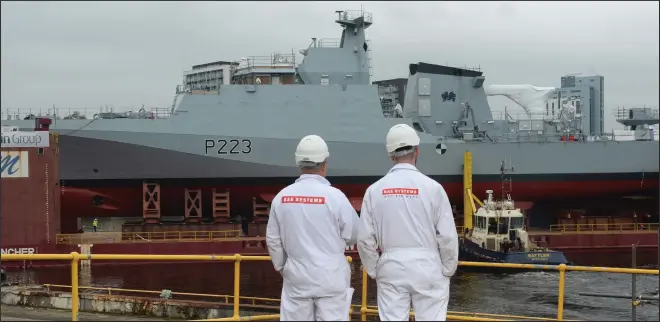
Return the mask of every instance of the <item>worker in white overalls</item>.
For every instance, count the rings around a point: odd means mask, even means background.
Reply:
[[[273,200],[266,232],[266,242],[275,269],[282,274],[284,280],[281,298],[280,319],[284,321],[346,321],[348,317],[353,290],[350,286],[350,268],[344,254],[346,246],[351,246],[356,243],[359,218],[345,195],[339,190],[331,186],[325,175],[329,154],[327,145],[320,136],[310,135],[303,138],[298,145],[295,154],[295,161],[303,173],[296,181],[279,192]]]
[[[450,277],[455,273],[458,262],[458,238],[451,208],[446,192],[439,183],[421,173],[416,167],[419,151],[420,139],[414,129],[405,124],[398,124],[391,128],[386,138],[386,149],[394,165],[386,175],[367,189],[361,210],[361,222],[358,241],[358,249],[361,261],[368,274],[377,281],[377,300],[381,321],[408,321],[411,301],[415,311],[415,321],[446,321],[450,281]],[[377,250],[378,246],[382,252],[380,258]]]

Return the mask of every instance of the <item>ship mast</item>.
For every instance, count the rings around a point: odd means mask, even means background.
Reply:
[[[500,169],[501,177],[501,198],[499,202],[499,207],[496,207],[497,221],[497,234],[500,234],[500,218],[505,206],[505,200],[508,200],[509,198],[505,199],[505,195],[509,197],[512,190],[512,180],[510,177],[506,179],[505,175],[506,173],[515,171],[512,165],[511,159],[509,159],[509,163],[510,167],[508,167],[505,160],[502,161]],[[508,190],[504,188],[506,183],[510,184],[509,185]]]
[[[509,163],[508,161],[510,167],[507,166],[506,161],[502,160],[500,169],[501,177],[501,200],[503,201],[505,200],[505,196],[509,195],[512,191],[512,179],[509,177],[505,177],[505,174],[514,171],[514,167],[512,165],[511,159],[509,159]],[[507,183],[509,184],[508,189],[509,190],[505,189],[505,184]]]

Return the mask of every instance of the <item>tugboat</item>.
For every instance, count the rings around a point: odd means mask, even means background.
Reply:
[[[484,201],[484,205],[474,214],[473,223],[475,227],[471,230],[466,230],[459,243],[459,252],[461,260],[488,262],[522,264],[557,265],[569,263],[562,252],[541,248],[530,242],[527,231],[524,226],[524,215],[520,209],[516,208],[510,194],[507,194],[507,200],[493,201],[493,190],[487,190],[488,199]]]

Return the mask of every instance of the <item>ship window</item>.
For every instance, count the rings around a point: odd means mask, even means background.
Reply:
[[[500,234],[505,233],[508,229],[510,217],[505,217],[504,218],[500,218],[500,227],[499,232]]]
[[[496,218],[489,218],[488,225],[488,233],[489,235],[494,234],[496,234],[498,229],[498,222]]]
[[[555,114],[555,104],[556,103],[552,102],[552,116],[556,115]]]
[[[523,218],[521,217],[510,218],[510,229],[519,229],[523,227]]]
[[[477,219],[477,227],[480,229],[485,229],[486,227],[485,222],[486,222],[484,217],[478,216]]]
[[[43,155],[44,153],[44,148],[40,148],[42,147],[38,148],[37,153],[39,156]]]

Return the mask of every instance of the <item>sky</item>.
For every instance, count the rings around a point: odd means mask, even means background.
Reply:
[[[488,84],[524,84],[559,87],[560,77],[567,74],[600,75],[605,76],[605,104],[607,111],[622,106],[645,105],[657,108],[659,99],[659,2],[363,2],[14,2],[1,2],[1,109],[95,108],[109,106],[119,109],[171,106],[176,86],[182,82],[182,72],[197,64],[221,60],[236,60],[246,56],[269,55],[274,52],[290,53],[307,47],[313,38],[340,38],[341,28],[334,22],[335,10],[359,10],[362,3],[373,16],[374,24],[366,31],[372,51],[373,80],[407,77],[409,63],[424,62],[462,67],[480,66]],[[504,97],[490,98],[491,109],[515,108],[515,104]],[[611,113],[606,112],[606,130],[616,127]]]

